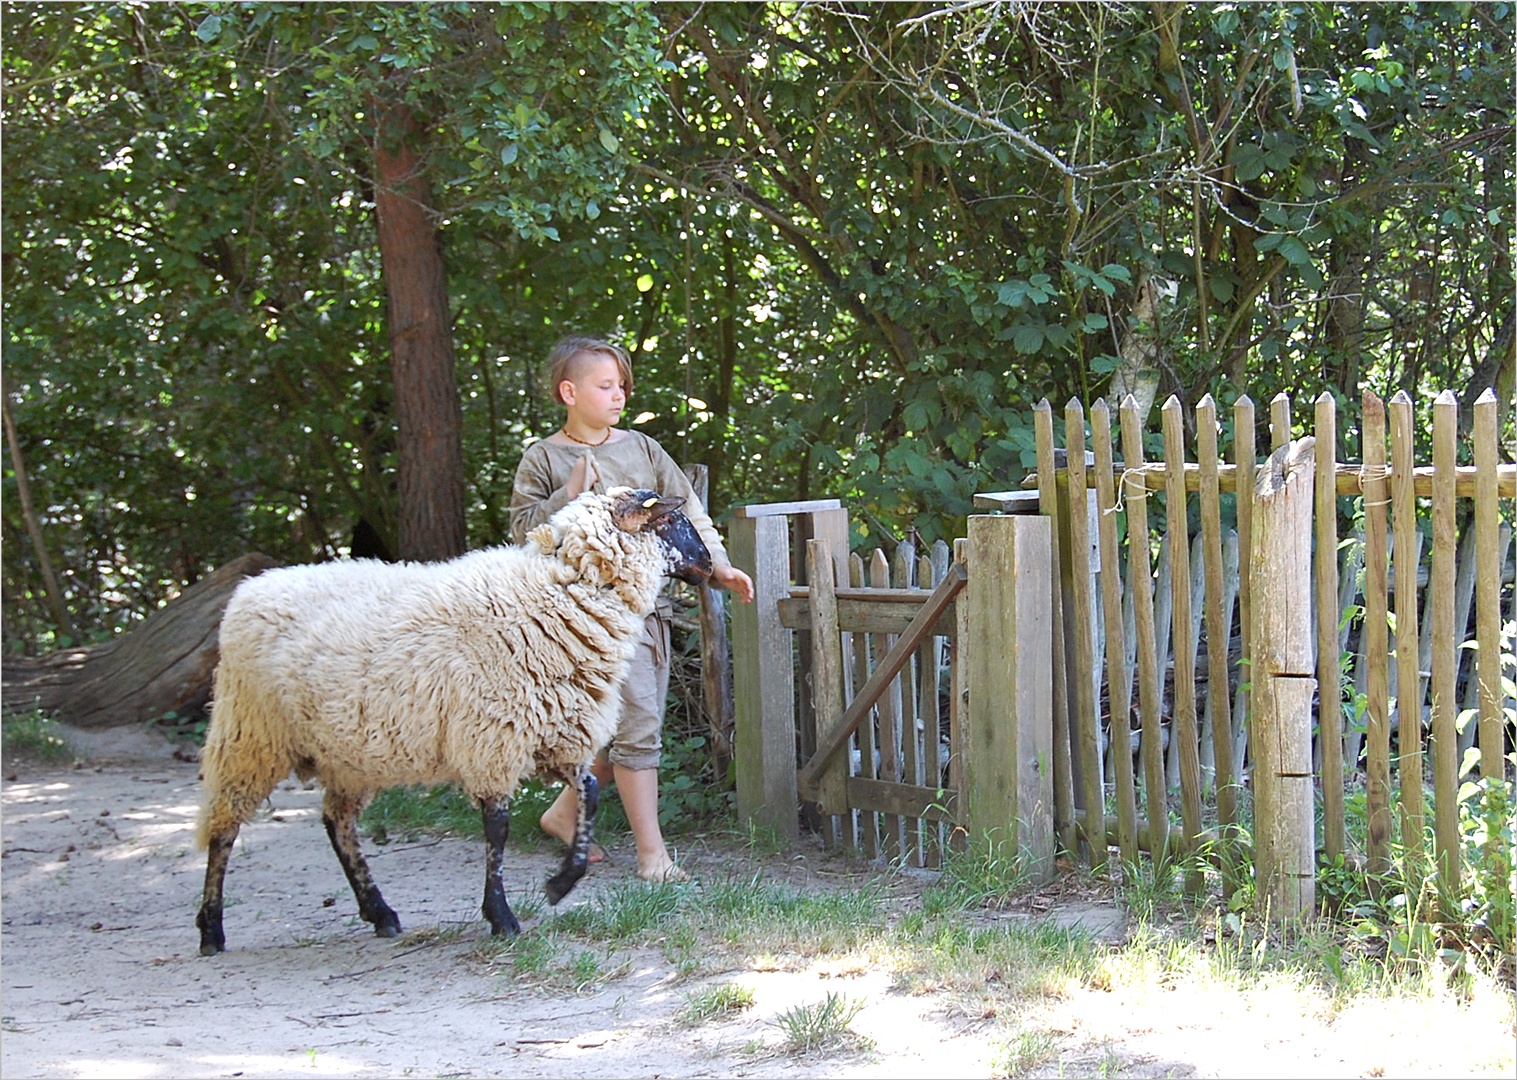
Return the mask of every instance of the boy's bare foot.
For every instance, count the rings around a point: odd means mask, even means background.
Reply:
[[[567,845],[572,844],[574,823],[572,819],[567,822],[558,819],[554,814],[556,803],[539,818],[539,826],[543,832]],[[607,861],[607,853],[601,845],[593,841],[590,845],[587,860],[591,865]]]
[[[689,881],[689,875],[664,852],[646,859],[639,857],[637,874],[640,879],[656,883],[679,883]]]

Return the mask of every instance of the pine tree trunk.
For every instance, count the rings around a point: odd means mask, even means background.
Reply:
[[[375,102],[377,132],[373,146],[376,169],[375,202],[382,270],[386,286],[398,441],[399,557],[426,562],[462,555],[466,546],[463,494],[462,427],[444,260],[423,158],[417,152],[417,143],[423,136],[415,117],[405,105]]]

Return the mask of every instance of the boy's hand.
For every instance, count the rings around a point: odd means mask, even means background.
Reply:
[[[566,492],[570,501],[591,488],[600,480],[593,453],[587,449],[582,457],[574,464],[565,487]]]
[[[751,578],[742,571],[729,565],[715,569],[712,574],[712,581],[715,585],[731,590],[742,603],[751,603],[754,596],[754,587]]]

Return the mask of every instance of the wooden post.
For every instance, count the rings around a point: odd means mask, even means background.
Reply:
[[[1314,808],[1312,765],[1312,696],[1314,692],[1311,551],[1315,441],[1308,437],[1290,443],[1271,454],[1258,474],[1254,498],[1253,605],[1254,618],[1252,688],[1257,903],[1275,920],[1295,919],[1315,911]]]
[[[964,742],[965,753],[964,820],[971,844],[985,839],[1006,844],[1025,859],[1034,881],[1047,881],[1054,872],[1052,667],[1053,617],[1052,534],[1049,520],[1043,517],[970,515],[968,522],[970,582],[965,594],[969,637],[973,645],[968,654],[968,704]]]
[[[788,840],[799,839],[794,658],[792,634],[780,621],[778,602],[790,594],[790,516],[811,515],[814,534],[827,537],[835,558],[847,549],[846,513],[835,498],[802,502],[753,505],[736,508],[730,530],[732,564],[748,572],[754,581],[754,603],[734,605],[732,620],[736,770],[739,821],[772,829]]]
[[[837,571],[829,541],[821,538],[806,541],[810,607],[812,660],[811,671],[811,689],[819,743],[826,741],[843,716],[843,645],[839,627],[835,590]],[[815,784],[816,801],[825,814],[840,815],[848,812],[846,785],[849,768],[847,749],[837,755]]]
[[[780,836],[793,841],[798,839],[793,659],[791,633],[779,623],[778,600],[788,594],[790,584],[788,519],[783,516],[735,517],[730,527],[732,563],[748,572],[754,581],[754,603],[734,605],[732,620],[737,805],[739,822],[771,828]]]
[[[713,764],[722,777],[733,755],[733,701],[731,668],[724,592],[706,584],[698,587],[703,701],[706,711],[712,740]],[[711,512],[708,496],[709,470],[704,464],[689,464],[684,467],[697,497],[707,512]]]

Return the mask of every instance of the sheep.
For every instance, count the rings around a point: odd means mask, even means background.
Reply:
[[[396,937],[401,923],[372,880],[358,842],[357,817],[377,792],[406,784],[459,783],[480,806],[488,848],[483,913],[495,935],[516,935],[521,928],[505,897],[501,870],[510,799],[522,777],[534,775],[575,784],[581,808],[573,844],[544,890],[556,905],[585,873],[598,791],[588,763],[615,733],[621,680],[666,572],[698,584],[711,575],[711,555],[675,499],[626,487],[582,495],[531,532],[522,547],[493,547],[438,564],[393,564],[359,560],[275,569],[243,582],[234,593],[221,622],[211,721],[202,757],[203,799],[195,839],[208,853],[204,891],[197,919],[203,956],[225,951],[222,883],[239,828],[289,773],[323,782],[323,823],[365,919],[380,937]]]

